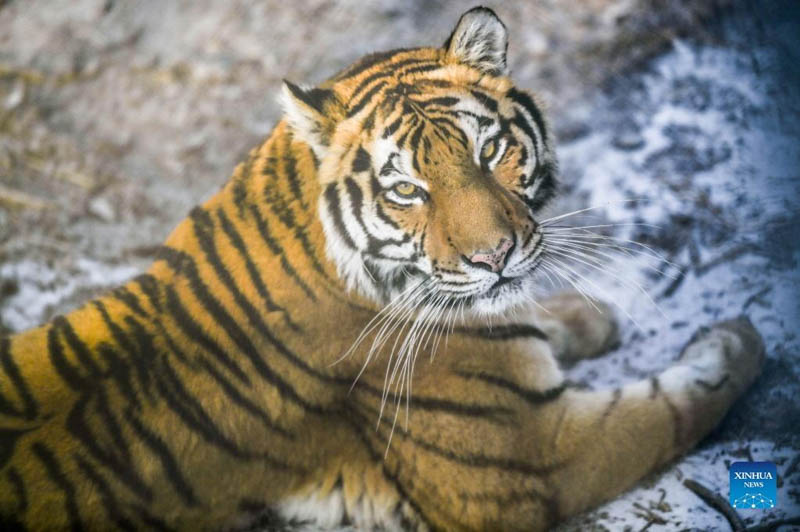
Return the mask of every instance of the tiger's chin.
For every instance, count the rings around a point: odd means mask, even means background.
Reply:
[[[470,309],[472,314],[478,317],[488,317],[501,315],[511,311],[532,301],[536,286],[532,272],[526,275],[510,278],[501,277],[492,286],[482,293],[471,297]]]

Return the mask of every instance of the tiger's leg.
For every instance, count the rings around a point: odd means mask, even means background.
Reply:
[[[656,376],[610,391],[568,391],[535,420],[544,431],[537,435],[539,442],[549,442],[535,452],[552,456],[563,465],[549,479],[555,489],[559,515],[564,518],[612,497],[629,487],[649,472],[691,448],[718,423],[737,397],[745,391],[760,373],[764,357],[762,339],[747,318],[738,318],[700,331],[684,349],[677,363]]]
[[[565,361],[575,361],[585,358],[591,358],[602,355],[614,347],[619,341],[618,328],[614,313],[610,306],[602,302],[596,301],[591,303],[583,296],[576,292],[570,291],[549,297],[539,302],[540,308],[535,309],[534,319],[536,324],[547,335],[554,354],[559,359]]]

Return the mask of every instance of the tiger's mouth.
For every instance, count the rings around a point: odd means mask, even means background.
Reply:
[[[490,281],[486,287],[467,294],[463,293],[452,293],[447,295],[454,302],[463,302],[466,308],[478,308],[489,302],[491,307],[500,309],[517,301],[522,293],[531,287],[531,281],[537,269],[539,261],[537,261],[520,274],[513,276],[501,275],[492,282]]]
[[[497,299],[516,293],[521,289],[527,278],[531,276],[533,272],[533,267],[531,270],[522,275],[512,277],[502,276],[491,286],[487,290],[480,294],[476,295],[477,300],[490,298],[493,299]]]
[[[500,276],[500,278],[490,287],[489,291],[496,290],[503,286],[507,284],[512,283],[518,280],[518,278],[504,276]]]

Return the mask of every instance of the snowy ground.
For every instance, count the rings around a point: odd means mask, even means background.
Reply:
[[[673,264],[647,258],[616,260],[605,274],[585,265],[591,281],[582,287],[618,304],[624,331],[622,347],[605,358],[580,363],[568,372],[571,379],[598,387],[629,382],[663,369],[672,361],[697,327],[742,314],[749,316],[765,338],[769,358],[764,374],[753,390],[740,400],[715,434],[684,459],[613,502],[571,522],[562,530],[635,530],[728,529],[726,520],[680,483],[687,477],[697,481],[728,499],[728,464],[745,459],[775,461],[782,481],[776,509],[741,511],[746,523],[800,515],[800,471],[792,461],[800,452],[800,268],[800,231],[795,227],[800,220],[800,108],[796,102],[797,88],[786,90],[787,75],[773,50],[724,48],[675,42],[673,51],[653,62],[643,73],[614,87],[593,107],[593,114],[606,119],[585,136],[562,145],[560,152],[567,181],[587,205],[608,205],[583,224],[626,224],[610,228],[609,235],[646,243]],[[652,295],[653,302],[638,289],[639,285]],[[666,275],[654,273],[652,267],[662,267]]]
[[[569,368],[569,379],[599,388],[643,378],[668,366],[697,327],[742,314],[748,315],[765,337],[769,358],[762,378],[697,450],[611,503],[565,524],[560,530],[726,530],[728,522],[681,484],[688,477],[727,498],[729,462],[750,459],[775,461],[780,476],[778,508],[741,513],[748,524],[800,514],[800,468],[793,461],[800,451],[800,236],[800,97],[796,35],[800,33],[796,16],[751,2],[696,33],[704,38],[676,40],[655,58],[605,78],[596,71],[621,65],[615,46],[601,44],[621,27],[614,20],[632,18],[629,1],[610,2],[598,17],[512,3],[502,5],[512,34],[511,64],[523,87],[542,88],[558,133],[565,191],[553,214],[600,204],[587,216],[564,219],[573,224],[616,225],[595,230],[650,246],[672,264],[637,255],[612,264],[610,276],[586,266],[584,286],[602,298],[617,302],[624,336],[620,348],[607,356]],[[7,42],[0,58],[0,188],[24,191],[25,212],[0,202],[0,329],[20,330],[39,323],[142,270],[152,257],[152,249],[190,206],[217,188],[234,164],[269,128],[277,113],[273,102],[278,78],[286,74],[298,81],[316,81],[364,53],[366,44],[379,48],[440,41],[463,5],[440,4],[433,17],[419,3],[400,9],[390,2],[316,7],[331,29],[316,28],[300,38],[268,29],[305,26],[305,10],[296,6],[281,13],[279,24],[261,12],[210,4],[188,14],[175,9],[158,16],[113,2],[81,0],[73,13],[63,9],[44,18],[16,2],[0,10],[0,34],[38,36]],[[35,81],[39,75],[63,78],[62,67],[80,77],[78,87]],[[32,70],[13,76],[6,62]],[[214,14],[202,24],[188,24],[207,11]],[[543,28],[538,33],[525,28],[531,19]],[[193,32],[171,31],[184,22]]]

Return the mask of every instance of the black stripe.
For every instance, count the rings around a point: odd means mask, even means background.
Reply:
[[[501,419],[513,415],[514,411],[509,408],[499,406],[476,403],[467,403],[460,401],[434,397],[413,395],[411,399],[413,406],[429,412],[439,412],[458,416],[478,418],[494,423],[504,423]],[[363,391],[374,397],[384,398],[383,391],[359,380],[353,391]],[[387,404],[398,403],[400,398],[395,394],[387,391],[385,395]]]
[[[186,277],[189,282],[193,293],[207,313],[218,323],[240,350],[244,354],[252,361],[257,368],[263,368],[263,362],[258,355],[260,352],[234,318],[228,313],[220,302],[212,295],[207,286],[202,280],[198,272],[196,263],[191,256],[182,251],[164,246],[159,256],[177,273]]]
[[[388,61],[398,54],[416,50],[413,48],[401,48],[382,52],[378,52],[367,55],[348,67],[343,71],[336,75],[334,79],[341,80],[354,77],[380,63]]]
[[[422,65],[412,68],[405,70],[402,74],[403,78],[404,77],[416,74],[433,71],[442,68],[442,65],[437,63],[437,64],[426,65]]]
[[[373,463],[380,464],[383,476],[396,490],[402,500],[408,503],[418,516],[429,529],[436,530],[432,525],[433,521],[427,516],[419,504],[410,494],[399,479],[397,475],[389,470],[383,453],[375,450],[367,434],[363,429],[369,424],[360,424],[352,420],[350,416],[344,416],[370,456]],[[348,409],[348,413],[352,413],[355,417],[364,418],[359,413],[352,409]],[[412,481],[408,480],[406,483],[411,487]]]
[[[269,463],[273,468],[303,473],[302,468],[289,464],[278,459],[266,452],[254,452],[243,449],[232,439],[223,432],[203,407],[199,400],[187,390],[174,370],[167,362],[163,361],[158,380],[163,395],[170,407],[187,426],[198,434],[210,444],[219,448],[234,457],[245,460],[257,460]]]
[[[181,302],[175,290],[170,287],[166,291],[167,296],[166,301],[167,307],[174,321],[189,340],[198,344],[231,372],[243,384],[250,386],[251,382],[248,376],[233,359],[216,341],[206,334],[204,329],[191,315]]]
[[[448,142],[455,141],[459,143],[464,149],[468,149],[469,143],[469,139],[459,125],[450,118],[445,116],[438,116],[430,122],[438,129],[443,130],[445,135],[447,136]]]
[[[16,412],[28,419],[32,419],[36,417],[38,413],[38,405],[32,394],[32,393],[25,380],[22,376],[17,365],[12,356],[10,350],[11,340],[7,337],[0,337],[0,363],[5,373],[13,384],[19,396],[23,403],[23,410],[20,412],[9,403],[9,406]]]
[[[501,456],[494,456],[478,453],[456,452],[449,448],[441,447],[431,442],[415,436],[409,431],[396,431],[395,435],[426,451],[446,459],[451,462],[477,469],[496,469],[512,473],[538,477],[549,474],[562,467],[561,463],[544,466],[539,466],[523,461]],[[394,420],[383,417],[380,419],[381,425],[391,430]],[[380,412],[365,405],[358,405],[367,410],[377,417]],[[388,442],[388,434],[379,430],[378,432],[384,440]],[[368,426],[368,419],[362,415],[362,420],[365,426]]]
[[[718,391],[729,379],[730,375],[726,374],[725,376],[721,378],[718,382],[714,383],[710,383],[701,379],[695,379],[694,383],[703,388],[706,392]]]
[[[436,97],[424,100],[418,100],[416,103],[424,108],[430,106],[451,107],[461,102],[459,98],[448,96],[442,97]]]
[[[117,383],[118,391],[127,399],[128,403],[138,408],[142,406],[131,379],[131,371],[129,365],[117,352],[110,344],[103,342],[98,346],[97,351],[99,355],[103,357],[108,368],[107,375]]]
[[[528,94],[518,90],[515,88],[511,88],[507,94],[513,101],[523,107],[530,115],[541,133],[543,141],[547,142],[548,134],[545,126],[545,122],[541,112]]]
[[[187,390],[172,366],[167,361],[163,361],[157,378],[157,382],[168,405],[189,428],[198,434],[209,443],[227,452],[234,457],[247,460],[254,459],[267,462],[275,468],[285,470],[293,470],[299,472],[304,472],[301,468],[291,465],[276,458],[265,452],[253,452],[242,449],[228,436],[224,433],[207,412],[197,398]]]
[[[352,165],[352,170],[354,173],[363,172],[370,170],[372,166],[370,154],[363,148],[364,147],[359,145],[354,158]]]
[[[619,402],[622,396],[622,389],[618,387],[613,390],[612,398],[601,416],[601,420],[605,421],[615,408]]]
[[[292,151],[292,147],[291,136],[287,135],[282,158],[284,165],[284,174],[288,181],[290,191],[297,201],[299,202],[302,209],[307,210],[308,206],[305,201],[302,193],[301,184],[297,171],[296,160]]]
[[[126,305],[133,312],[142,317],[148,317],[148,315],[142,307],[137,296],[130,291],[127,287],[123,286],[118,288],[111,292],[111,296]]]
[[[371,111],[363,121],[362,126],[362,130],[367,134],[371,134],[373,129],[375,125],[375,119],[377,112],[378,108],[376,107],[371,110]]]
[[[319,413],[325,413],[325,409],[319,405],[311,403],[300,396],[291,385],[271,369],[260,356],[261,351],[256,348],[234,319],[216,298],[212,296],[204,282],[200,279],[193,259],[184,252],[164,246],[160,254],[160,258],[165,261],[175,272],[184,275],[189,281],[193,292],[204,308],[224,330],[239,348],[241,353],[250,360],[257,372],[266,380],[280,391],[288,399],[307,410]]]
[[[360,93],[366,89],[369,85],[371,83],[383,77],[390,77],[398,73],[398,71],[407,66],[419,64],[429,64],[432,62],[426,59],[410,58],[387,65],[382,69],[371,74],[359,82],[352,92],[350,98],[351,101],[358,97]]]
[[[236,302],[245,313],[250,321],[252,326],[269,341],[276,350],[293,364],[307,373],[328,382],[343,382],[347,379],[338,379],[322,373],[310,367],[306,362],[293,352],[276,336],[272,333],[267,323],[263,321],[259,313],[238,289],[229,273],[222,264],[213,241],[213,236],[205,232],[200,225],[195,224],[195,229],[202,248],[212,266],[223,282],[230,290]],[[268,367],[262,362],[265,368]]]
[[[224,377],[214,366],[202,358],[199,362],[200,366],[219,384],[223,392],[230,400],[244,409],[255,417],[261,420],[263,425],[289,439],[295,439],[295,435],[283,428],[273,422],[268,413],[239,392],[237,388]]]
[[[248,192],[245,179],[252,171],[253,160],[255,157],[251,156],[242,170],[239,175],[234,177],[232,181],[232,188],[233,202],[237,209],[237,213],[240,218],[244,217],[245,210],[248,205],[247,198]]]
[[[78,399],[70,410],[66,420],[66,428],[85,448],[93,457],[105,465],[123,483],[139,497],[146,501],[150,502],[153,496],[152,492],[138,473],[132,466],[130,452],[122,434],[121,428],[108,407],[108,397],[104,394],[95,394],[95,404],[109,433],[114,441],[110,447],[104,449],[101,445],[102,438],[93,433],[86,420],[90,417],[86,411],[91,399],[89,395],[84,394]],[[116,451],[121,451],[123,456],[117,456]]]
[[[95,377],[100,374],[100,370],[95,361],[87,344],[78,337],[68,319],[60,315],[53,318],[53,326],[56,327],[76,356],[81,365],[85,368],[91,377]]]
[[[109,485],[103,477],[85,460],[76,454],[74,458],[79,467],[87,478],[94,484],[107,515],[109,522],[113,522],[116,526],[123,530],[133,531],[137,528],[128,518],[123,515],[120,507]]]
[[[524,324],[505,324],[489,327],[470,328],[464,327],[458,327],[454,329],[454,332],[471,336],[475,336],[490,340],[506,340],[522,338],[536,338],[541,340],[548,341],[547,335],[540,329],[532,325]]]
[[[284,271],[304,292],[313,301],[317,302],[317,297],[311,289],[299,275],[287,258],[283,249],[271,233],[267,221],[261,215],[256,206],[251,206],[251,211],[255,219],[257,229],[262,238],[265,242],[272,253],[280,257],[281,265]],[[317,259],[316,255],[309,254],[312,268],[326,278],[328,277],[322,266]]]
[[[567,388],[567,384],[563,383],[544,390],[537,390],[524,387],[513,382],[498,376],[480,373],[471,373],[463,371],[456,371],[455,373],[464,378],[481,380],[487,383],[504,389],[517,395],[532,405],[536,406],[553,401],[559,398]]]
[[[399,230],[401,226],[391,218],[386,213],[381,203],[376,203],[375,206],[376,211],[375,212],[376,216],[382,221],[394,229]]]
[[[683,417],[677,406],[670,400],[666,394],[662,394],[661,397],[665,402],[672,418],[674,427],[673,444],[676,450],[680,450],[681,444],[683,439],[682,435],[683,429]]]
[[[289,202],[281,193],[277,184],[277,179],[284,177],[272,166],[267,166],[264,170],[264,174],[273,178],[273,181],[266,182],[263,188],[263,195],[266,203],[272,211],[281,221],[285,225],[289,228],[294,229],[298,226],[296,213],[291,207]],[[273,160],[272,157],[267,160]],[[195,210],[200,208],[196,206]]]
[[[34,429],[30,429],[0,428],[0,469],[4,468],[14,455],[16,444],[20,437]]]
[[[654,376],[649,379],[651,388],[649,396],[651,400],[658,396],[661,390],[660,383],[658,377]]]
[[[175,530],[170,527],[161,519],[152,515],[145,507],[135,504],[131,504],[130,507],[134,514],[138,516],[141,521],[150,529],[162,532],[171,532]]]
[[[56,371],[68,386],[74,390],[80,390],[84,385],[86,381],[77,368],[70,363],[65,357],[63,348],[59,339],[58,328],[54,321],[50,326],[47,333],[48,345],[48,353],[51,363]]]
[[[112,319],[104,305],[101,301],[96,300],[92,302],[100,313],[103,320],[111,332],[113,338],[124,353],[130,354],[126,361],[131,363],[140,382],[142,391],[152,399],[150,367],[150,363],[157,353],[150,334],[132,317],[126,316],[125,320],[130,328],[131,338],[125,330]]]
[[[399,149],[403,149],[406,140],[411,130],[419,124],[420,120],[416,114],[411,114],[406,124],[405,130],[403,132],[400,137],[396,139],[396,144]],[[406,112],[405,108],[403,112]]]
[[[138,283],[142,291],[148,299],[151,306],[157,311],[161,311],[161,297],[158,289],[159,285],[159,282],[156,278],[149,274],[142,274],[133,280]]]
[[[264,188],[264,196],[265,202],[273,213],[286,228],[292,230],[296,239],[300,242],[303,251],[312,263],[315,270],[319,271],[325,279],[331,280],[322,266],[315,250],[309,241],[305,231],[305,227],[298,226],[295,219],[294,213],[282,199],[272,191],[268,183]],[[273,177],[277,178],[277,174],[273,173]],[[254,207],[253,211],[258,212]]]
[[[347,246],[353,249],[357,249],[355,242],[352,239],[343,221],[340,200],[336,186],[336,182],[329,184],[326,188],[324,195],[335,226],[337,230]]]
[[[417,172],[421,174],[421,170],[419,162],[419,158],[421,154],[419,148],[420,140],[425,128],[425,124],[423,121],[414,131],[411,137],[410,147],[413,151],[413,158],[412,163],[414,168]]]
[[[530,139],[534,149],[534,153],[536,157],[536,164],[538,165],[541,160],[540,150],[537,138],[529,122],[519,111],[515,111],[514,116],[510,122],[520,128]],[[524,186],[529,186],[529,182]]]
[[[349,196],[352,213],[365,235],[367,239],[367,245],[366,252],[372,255],[380,256],[380,252],[381,248],[387,245],[401,245],[409,240],[410,236],[406,234],[401,240],[389,239],[380,239],[371,235],[363,218],[362,209],[364,202],[363,194],[360,188],[352,178],[349,177],[345,179],[346,190]]]
[[[183,500],[189,506],[198,506],[199,502],[192,488],[184,477],[175,458],[163,440],[155,433],[146,428],[134,414],[130,409],[125,412],[127,420],[134,430],[142,440],[158,458],[169,480]]]
[[[268,325],[249,301],[238,289],[228,270],[224,268],[213,242],[213,236],[205,232],[199,225],[195,224],[195,232],[207,258],[224,284],[228,287],[237,304],[244,312],[253,327],[261,333],[279,353],[285,356],[297,366],[310,371],[310,367],[295,354],[276,336],[272,333]],[[318,377],[327,378],[327,376],[315,371],[312,373]]]
[[[59,463],[54,454],[42,442],[36,442],[32,444],[31,449],[44,466],[50,480],[64,493],[65,501],[65,508],[70,524],[70,528],[74,531],[79,531],[84,529],[80,519],[76,498],[76,488],[63,472]]]
[[[228,436],[223,433],[200,404],[198,400],[187,391],[174,371],[166,361],[162,361],[161,367],[155,381],[161,395],[165,400],[167,405],[184,424],[188,428],[197,434],[207,443],[224,451],[234,457],[243,459],[254,458],[252,454],[241,449]]]
[[[538,165],[538,169],[535,173],[534,183],[538,178],[541,182],[536,192],[536,196],[529,202],[532,210],[536,210],[545,204],[555,195],[556,185],[556,175],[557,169],[555,164],[549,161]]]
[[[498,109],[498,105],[496,100],[487,94],[477,90],[472,89],[470,92],[472,96],[493,113],[497,113]]]
[[[22,478],[15,467],[11,465],[8,469],[6,473],[8,480],[12,485],[18,502],[17,507],[15,512],[17,515],[21,515],[25,513],[28,507],[28,500],[26,488]]]
[[[300,331],[301,327],[291,319],[289,312],[283,307],[277,304],[272,297],[248,251],[243,239],[222,209],[220,207],[216,212],[223,230],[226,234],[234,247],[239,253],[244,261],[248,274],[258,293],[264,301],[269,312],[282,312],[287,323],[293,330]]]
[[[402,113],[398,118],[391,123],[383,130],[382,134],[382,138],[386,139],[395,133],[402,123],[403,119]]]
[[[349,118],[354,116],[360,112],[369,102],[371,98],[377,94],[380,90],[387,86],[386,82],[381,81],[374,86],[362,96],[360,100],[351,106],[348,110],[347,117]]]

